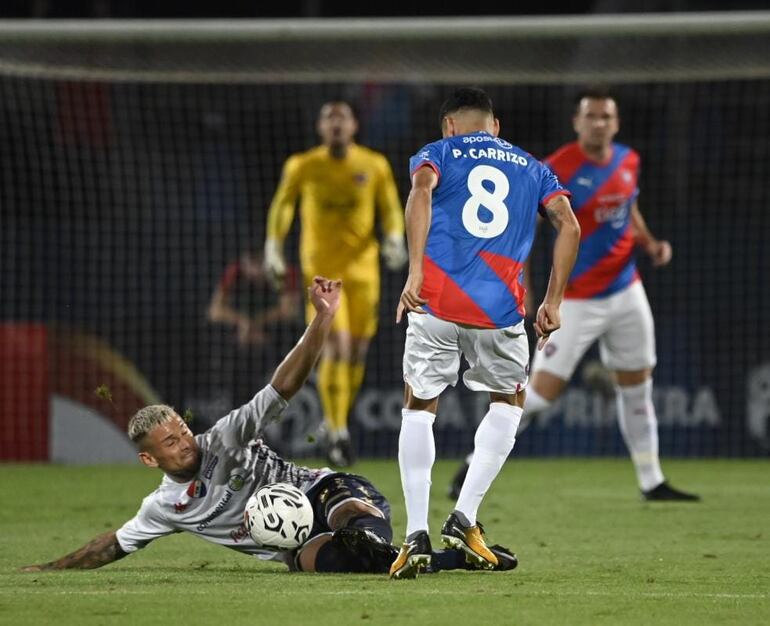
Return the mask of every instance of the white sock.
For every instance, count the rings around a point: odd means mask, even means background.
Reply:
[[[652,400],[652,379],[638,385],[617,387],[616,395],[619,426],[635,468],[639,485],[643,491],[649,491],[664,481],[659,459],[657,420]]]
[[[527,388],[525,401],[524,412],[520,420],[516,435],[523,433],[537,414],[551,406],[552,402],[539,395],[533,388]],[[473,458],[473,452],[466,456],[465,461],[469,466]]]
[[[428,531],[428,520],[432,465],[435,460],[435,445],[432,427],[435,415],[427,411],[421,411],[402,409],[402,421],[399,439],[399,450],[398,455],[402,486],[404,494],[407,518],[406,537],[417,531]]]
[[[348,428],[344,427],[339,429],[329,431],[329,438],[332,443],[335,443],[341,440],[350,440]]]
[[[489,410],[481,422],[476,432],[474,454],[459,496],[455,509],[465,515],[471,526],[475,525],[478,509],[487,491],[496,477],[514,446],[516,433],[522,414],[522,408],[499,402],[490,403]]]
[[[533,387],[527,387],[524,408],[524,413],[520,422],[517,434],[522,433],[529,425],[537,414],[550,407],[552,403],[536,392]]]

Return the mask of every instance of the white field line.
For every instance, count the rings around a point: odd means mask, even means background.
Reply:
[[[539,596],[562,597],[581,596],[604,597],[620,597],[634,599],[659,599],[663,598],[686,599],[766,600],[770,599],[770,593],[733,593],[644,591],[640,592],[598,591],[528,591],[514,588],[509,591],[484,591],[484,596]],[[134,589],[121,589],[113,587],[112,589],[88,590],[53,590],[45,588],[27,589],[0,589],[0,595],[11,595],[18,596],[42,594],[47,595],[95,595],[150,595],[159,593],[157,589],[138,590]],[[412,588],[416,595],[435,596],[456,596],[460,595],[477,596],[479,591],[445,590],[423,590]],[[362,590],[325,590],[313,589],[311,594],[323,596],[362,596]],[[270,590],[270,596],[295,596],[298,592],[294,590]],[[394,582],[389,584],[408,586],[402,582]],[[377,593],[377,589],[372,589],[369,593]]]

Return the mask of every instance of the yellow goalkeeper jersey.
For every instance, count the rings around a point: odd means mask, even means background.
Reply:
[[[403,211],[391,168],[383,154],[353,143],[343,159],[332,158],[326,146],[321,146],[290,156],[285,163],[281,179],[269,210],[266,236],[283,242],[291,226],[298,197],[301,217],[300,260],[305,278],[319,274],[331,277],[342,277],[351,280],[379,280],[378,244],[375,227],[378,215],[383,233],[403,236],[404,228]]]

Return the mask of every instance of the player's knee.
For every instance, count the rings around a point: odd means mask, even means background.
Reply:
[[[567,384],[567,380],[550,372],[539,370],[534,374],[530,383],[527,389],[527,403],[525,403],[525,411],[529,409],[528,404],[535,401],[539,407],[540,400],[547,402],[549,405],[560,396]],[[536,400],[529,400],[533,396],[537,398]]]
[[[426,411],[435,415],[437,411],[438,403],[438,396],[428,399],[423,399],[416,397],[410,385],[406,383],[405,388],[404,405],[407,410],[414,411]]]
[[[511,394],[496,393],[494,392],[490,393],[490,404],[495,403],[501,403],[507,405],[523,408],[525,402],[526,394],[524,390],[519,391],[519,392]]]
[[[527,390],[526,399],[523,407],[525,415],[531,417],[547,409],[552,405],[552,401],[543,396],[534,389],[531,388]]]
[[[300,571],[309,572],[322,571],[317,569],[316,564],[318,555],[324,546],[330,542],[332,537],[331,533],[327,533],[312,538],[305,543],[299,550],[296,557],[296,563]]]
[[[342,547],[331,541],[326,541],[314,555],[313,569],[305,570],[323,573],[356,573],[362,571],[362,566],[360,560]]]
[[[340,505],[329,517],[328,521],[329,527],[335,530],[347,526],[352,519],[364,516],[374,516],[382,518],[383,516],[382,512],[374,506],[359,500],[351,500]]]
[[[615,371],[616,383],[621,387],[640,385],[646,382],[651,377],[652,369],[641,369],[643,370],[625,371],[619,370]]]

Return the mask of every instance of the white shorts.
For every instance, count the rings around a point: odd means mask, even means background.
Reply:
[[[470,390],[514,394],[522,390],[527,385],[528,375],[529,347],[523,321],[514,326],[498,329],[485,329],[469,327],[440,319],[429,314],[409,313],[403,362],[404,381],[410,385],[415,396],[420,399],[431,399],[438,396],[448,385],[454,386],[457,382],[461,353],[470,366],[463,376],[464,383]]]
[[[656,361],[654,323],[648,300],[641,282],[637,280],[624,290],[605,298],[564,300],[561,306],[561,328],[553,333],[543,349],[535,351],[532,372],[545,371],[553,374],[564,380],[570,380],[577,365],[590,346],[598,339],[601,359],[606,368],[616,371],[635,371],[655,367]]]

